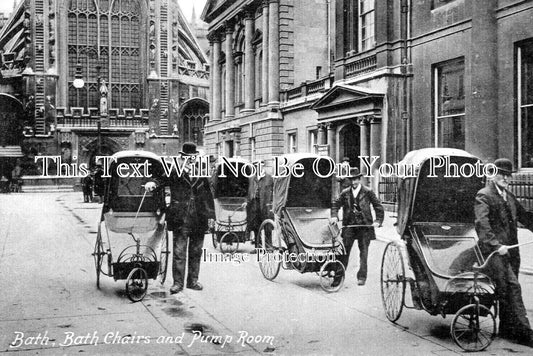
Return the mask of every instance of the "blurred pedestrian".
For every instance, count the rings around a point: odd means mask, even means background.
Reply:
[[[98,203],[103,203],[103,198],[105,187],[104,180],[103,176],[104,172],[101,164],[97,164],[96,167],[94,174],[94,193],[95,197],[98,197]]]
[[[93,180],[90,173],[87,176],[82,179],[82,188],[84,200],[84,202],[92,202],[93,198]]]

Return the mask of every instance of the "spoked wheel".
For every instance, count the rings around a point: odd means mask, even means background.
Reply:
[[[261,225],[258,231],[259,239],[261,246],[261,250],[258,251],[259,256],[259,267],[264,277],[268,280],[272,280],[276,278],[280,270],[282,258],[282,247],[280,234],[276,231],[274,221],[270,219],[266,219]]]
[[[165,231],[165,235],[161,243],[160,262],[158,276],[158,281],[163,285],[166,279],[168,265],[169,255],[170,254],[169,247],[169,240],[168,231]]]
[[[101,238],[100,228],[99,227],[93,254],[92,254],[94,258],[95,263],[96,277],[96,284],[97,288],[100,288],[100,277],[102,265],[103,257],[104,253]]]
[[[386,247],[383,255],[381,269],[381,292],[383,305],[386,316],[391,322],[397,321],[401,315],[404,304],[406,284],[405,271],[404,263],[401,252],[397,244],[391,241]]]
[[[239,237],[233,232],[226,232],[222,237],[220,240],[220,251],[224,253],[233,253],[237,251],[239,244]]]
[[[327,292],[335,292],[339,291],[342,287],[345,279],[345,268],[343,264],[337,260],[329,261],[323,264],[320,270],[319,274],[320,280],[320,284],[323,290]]]
[[[455,343],[465,351],[481,351],[487,348],[492,342],[495,337],[496,331],[496,324],[495,317],[489,309],[483,305],[479,304],[469,304],[460,309],[455,315],[452,321],[450,332]]]
[[[217,231],[215,230],[211,232],[212,238],[212,242],[214,249],[217,249],[218,245],[217,235]]]
[[[143,268],[137,267],[132,269],[128,276],[126,283],[126,292],[128,297],[131,301],[136,302],[141,301],[145,296],[147,292],[148,284],[148,280],[146,271]]]

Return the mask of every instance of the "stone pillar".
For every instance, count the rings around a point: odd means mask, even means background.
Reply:
[[[374,178],[371,178],[372,188],[376,194],[378,193],[379,175],[378,169],[382,161],[381,156],[381,116],[369,116],[370,130],[370,162],[373,162],[372,156],[380,157],[376,161],[372,168],[372,174]]]
[[[267,105],[268,101],[269,75],[268,68],[269,68],[268,64],[269,32],[268,28],[269,26],[269,11],[268,0],[263,0],[262,4],[263,8],[262,17],[262,24],[263,30],[262,37],[262,86],[261,90],[262,94],[262,103]]]
[[[339,158],[340,157],[336,157],[336,128],[330,123],[326,123],[328,124],[325,124],[327,131],[327,143],[329,147],[329,156],[333,158],[334,160],[338,160]]]
[[[368,120],[364,117],[357,119],[357,122],[360,127],[360,154],[361,158],[360,169],[363,174],[368,174],[362,160],[362,156],[369,156],[370,152],[369,146],[370,138],[370,128],[368,122]]]
[[[318,127],[317,139],[317,143],[320,145],[324,145],[327,143],[326,141],[327,137],[326,134],[326,129],[324,124],[319,124]]]
[[[279,73],[279,0],[269,0],[269,21],[268,30],[269,34],[268,37],[269,46],[268,50],[269,82],[268,90],[269,92],[268,103],[269,107],[274,108],[279,107],[279,84],[280,80]]]
[[[226,80],[225,107],[226,119],[232,119],[235,114],[235,106],[234,102],[235,98],[234,82],[235,84],[234,72],[233,43],[233,25],[229,22],[226,26],[226,41],[225,46],[226,54]]]
[[[255,61],[253,48],[252,41],[254,34],[254,11],[251,9],[247,9],[245,16],[245,81],[246,79],[245,88],[245,109],[242,111],[254,111],[255,87]]]
[[[214,60],[213,61],[214,53],[214,43],[211,36],[208,36],[210,52],[210,59],[209,57],[211,68],[210,66],[209,84],[210,88],[209,97],[209,119],[210,121],[214,119],[214,89],[213,91],[214,85],[214,78],[213,74],[214,64],[213,66]]]
[[[215,34],[213,37],[213,60],[211,70],[211,74],[213,78],[212,97],[213,97],[212,108],[213,115],[211,116],[211,120],[216,121],[221,120],[221,107],[222,101],[221,84],[221,68],[220,63],[221,45],[221,41],[219,36]]]

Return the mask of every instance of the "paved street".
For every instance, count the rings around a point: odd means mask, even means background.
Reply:
[[[147,297],[140,303],[131,303],[124,293],[124,282],[103,276],[101,290],[96,289],[92,254],[101,205],[94,203],[82,203],[82,193],[0,194],[0,283],[3,289],[0,304],[0,352],[8,353],[49,355],[83,353],[90,354],[210,355],[232,353],[238,354],[309,355],[339,354],[362,355],[444,355],[461,353],[449,336],[450,317],[431,316],[423,311],[405,310],[397,325],[387,322],[383,312],[379,287],[379,270],[385,242],[378,240],[371,244],[369,282],[363,287],[356,286],[357,253],[353,253],[345,285],[339,293],[327,294],[321,290],[317,275],[282,270],[274,283],[264,279],[255,261],[234,265],[230,263],[203,263],[200,276],[205,289],[200,292],[188,290],[176,296],[169,295],[171,275],[163,288],[152,281]],[[490,349],[478,355],[531,354],[531,349],[496,338]],[[533,315],[533,276],[522,274],[520,278],[530,319]],[[378,231],[380,238],[395,238],[391,220],[386,227]],[[522,248],[524,264],[533,257],[533,244]],[[205,247],[212,252],[211,239],[205,238]],[[251,245],[246,244],[239,252],[251,252]],[[203,331],[202,338],[198,339],[197,329]],[[523,240],[533,236],[523,234]]]

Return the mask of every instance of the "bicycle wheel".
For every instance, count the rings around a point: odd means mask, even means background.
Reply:
[[[168,231],[165,231],[165,235],[161,244],[160,261],[158,276],[158,281],[163,285],[165,282],[167,273],[169,256],[170,253],[169,248],[169,240]]]
[[[383,305],[387,319],[393,322],[397,321],[401,315],[404,304],[406,284],[405,269],[403,258],[399,248],[395,242],[389,242],[386,247],[383,255],[381,269],[381,293]]]
[[[276,278],[280,270],[282,258],[280,234],[276,232],[274,222],[270,219],[266,219],[261,225],[258,233],[261,244],[261,250],[257,253],[262,255],[259,258],[259,267],[264,277],[268,280],[272,280]]]
[[[94,260],[95,264],[96,276],[96,285],[99,290],[100,287],[100,277],[101,271],[104,252],[103,249],[101,238],[101,232],[99,227],[98,231],[94,249],[93,254],[92,253]]]

